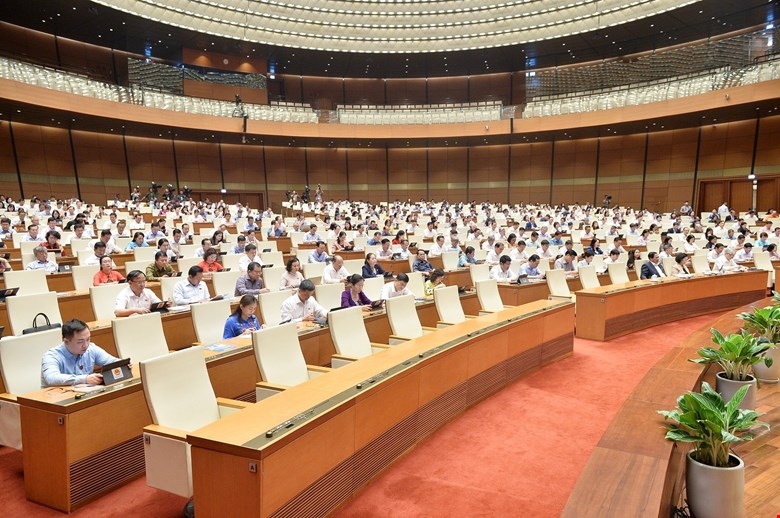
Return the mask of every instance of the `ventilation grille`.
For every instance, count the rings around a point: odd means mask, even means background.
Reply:
[[[71,509],[81,505],[107,491],[119,485],[144,473],[145,468],[142,436],[140,435],[131,439],[91,456],[76,462],[70,466],[70,491]]]

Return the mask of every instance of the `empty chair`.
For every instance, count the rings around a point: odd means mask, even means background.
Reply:
[[[56,329],[15,337],[7,337],[0,340],[0,373],[7,393],[15,396],[31,392],[39,389],[41,385],[41,364],[44,353],[49,349],[57,345],[61,339],[61,329]],[[18,450],[22,450],[20,415],[19,406],[13,397],[0,397],[0,445],[7,446]]]
[[[263,329],[252,333],[252,338],[255,356],[263,381],[257,383],[256,397],[258,401],[288,388],[302,383],[332,370],[324,367],[306,365],[298,337],[296,323],[290,323]]]
[[[694,255],[691,259],[694,271],[697,273],[707,273],[711,272],[710,265],[706,256],[704,255]]]
[[[600,287],[600,283],[597,275],[595,266],[591,265],[585,266],[578,266],[578,272],[579,278],[583,289],[591,289]]]
[[[364,284],[363,291],[368,298],[373,301],[380,300],[382,291],[385,281],[383,277],[374,277],[372,278],[364,279]]]
[[[456,269],[458,266],[458,261],[460,253],[456,251],[444,251],[441,256],[444,269],[449,270]]]
[[[130,358],[134,364],[148,359],[168,354],[168,347],[162,326],[161,315],[158,311],[150,314],[137,315],[112,320],[112,329],[118,356],[122,358]]]
[[[147,485],[186,497],[192,496],[190,447],[186,440],[186,433],[197,429],[251,404],[216,397],[208,375],[203,348],[197,346],[139,362],[145,397],[154,424],[144,428],[144,448]]]
[[[198,304],[191,305],[191,316],[197,342],[205,345],[216,343],[222,341],[225,322],[230,315],[231,311],[231,305],[230,300],[225,299]]]
[[[478,281],[485,280],[489,279],[489,266],[484,263],[479,264],[475,264],[471,265],[469,269],[472,285],[475,286]]]
[[[177,265],[178,271],[181,271],[183,276],[187,276],[190,267],[194,266],[200,263],[202,259],[197,257],[183,257],[177,260]]]
[[[93,286],[89,287],[91,305],[92,305],[94,315],[96,320],[109,320],[115,317],[114,311],[116,298],[119,294],[127,285],[113,283],[115,284],[106,284],[99,286]]]
[[[231,270],[230,274],[234,271],[240,271],[240,259],[243,254],[239,255],[230,253],[225,255],[221,256],[221,261],[224,268]]]
[[[771,288],[774,283],[774,267],[769,256],[769,252],[760,251],[753,253],[755,267],[764,270],[768,272],[768,281],[767,286]]]
[[[258,297],[260,314],[262,318],[262,322],[269,326],[277,326],[281,321],[281,311],[280,313],[281,304],[293,293],[289,290],[285,290],[283,291],[274,291],[260,294]]]
[[[265,287],[272,291],[279,291],[282,277],[286,270],[284,266],[275,266],[270,268],[264,268],[262,274],[263,275],[264,287]]]
[[[79,265],[85,265],[87,260],[91,257],[95,255],[94,250],[77,250],[76,254]]]
[[[434,330],[430,328],[424,328],[421,324],[416,310],[414,296],[410,295],[395,297],[386,300],[386,306],[387,314],[391,329],[390,345],[395,345],[411,339],[417,338]]]
[[[18,295],[26,295],[41,294],[49,292],[49,288],[46,279],[46,274],[44,270],[22,270],[18,271],[6,271],[4,274],[4,283],[7,288],[19,287]]]
[[[260,257],[263,263],[267,265],[270,264],[274,265],[276,267],[283,267],[285,264],[282,252],[276,251],[269,252],[261,252]],[[276,244],[274,241],[274,245]]]
[[[415,298],[425,298],[424,280],[421,272],[412,272],[408,274],[409,280],[406,287],[412,292]]]
[[[340,283],[336,284],[320,284],[315,286],[315,297],[318,303],[327,311],[341,306],[341,296],[344,289],[344,285]]]
[[[93,278],[99,269],[99,265],[77,265],[72,268],[72,277],[75,290],[80,291],[87,291],[93,284]]]
[[[351,259],[349,260],[344,260],[344,267],[350,275],[353,274],[360,274],[362,271],[362,267],[365,261],[361,259]]]
[[[449,286],[434,290],[434,302],[439,318],[437,327],[443,327],[454,324],[464,322],[467,318],[464,312],[461,304],[457,286]]]
[[[497,312],[502,310],[509,306],[504,305],[499,293],[497,281],[494,279],[487,279],[485,280],[479,281],[475,284],[478,298],[481,309],[480,314]]]
[[[182,280],[182,277],[160,277],[161,300],[167,301],[172,299],[172,294],[175,286],[178,282]]]
[[[608,265],[608,271],[610,279],[611,284],[621,284],[628,283],[629,280],[626,267],[624,263],[613,263]]]
[[[386,349],[390,346],[383,344],[378,344],[370,342],[365,326],[362,309],[358,307],[355,307],[328,313],[329,328],[336,352],[332,357],[331,367],[337,368],[356,360]]]
[[[151,246],[147,247],[137,247],[133,249],[133,253],[136,261],[144,261],[150,263],[154,261],[157,250],[156,246]]]
[[[595,267],[597,273],[601,273],[607,270],[606,264],[604,262],[604,255],[595,255],[592,260],[591,265]]]
[[[550,294],[548,297],[549,300],[553,300],[560,299],[575,302],[575,297],[570,291],[567,283],[565,270],[559,269],[552,269],[547,271],[546,276],[546,280]]]
[[[135,270],[139,270],[145,274],[147,266],[148,267],[155,261],[151,260],[135,260],[133,261],[127,261],[124,266],[125,268],[125,272],[128,273]]]
[[[222,295],[227,298],[231,298],[235,295],[235,290],[237,279],[245,274],[236,268],[226,272],[216,272],[212,274],[212,284],[215,295]]]
[[[313,263],[302,263],[303,267],[303,274],[304,278],[311,280],[315,284],[319,284],[325,267],[327,263],[321,262],[315,262]]]
[[[51,324],[59,323],[63,322],[60,312],[56,292],[47,292],[29,295],[19,295],[6,298],[7,312],[12,334],[16,336],[22,335],[24,329],[30,328],[34,326],[33,321],[38,313],[43,313],[49,320]],[[37,321],[37,325],[45,325],[45,318],[38,316]]]

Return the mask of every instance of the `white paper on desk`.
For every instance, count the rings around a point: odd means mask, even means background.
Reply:
[[[74,385],[72,388],[74,392],[85,393],[89,393],[94,392],[100,390],[105,390],[105,386],[101,385],[94,385],[81,384],[77,385]]]
[[[224,352],[238,348],[236,346],[231,344],[226,344],[216,343],[205,346],[205,349],[215,352]]]

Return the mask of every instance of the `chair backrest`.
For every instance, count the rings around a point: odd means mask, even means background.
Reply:
[[[289,323],[284,325],[266,328],[252,333],[252,338],[255,356],[263,380],[271,383],[292,386],[305,382],[309,379],[307,368],[300,346],[295,323]]]
[[[168,345],[163,330],[160,312],[155,312],[147,314],[121,318],[112,320],[112,329],[118,355],[122,358],[130,358],[134,364],[159,356],[166,355],[168,351]]]
[[[154,261],[155,255],[158,250],[155,246],[149,246],[147,247],[136,247],[133,251],[134,256],[136,261],[144,261],[148,264]]]
[[[614,263],[607,265],[611,284],[621,284],[629,282],[629,280],[626,267],[624,263]]]
[[[385,283],[384,277],[377,277],[369,278],[364,280],[364,284],[363,291],[368,298],[373,301],[379,300],[381,298],[381,294]]]
[[[77,265],[72,267],[72,277],[75,290],[88,290],[93,284],[93,278],[99,269],[99,265]]]
[[[350,275],[355,274],[361,274],[364,263],[364,259],[352,259],[348,260],[344,260],[344,267]]]
[[[471,279],[472,285],[476,285],[477,281],[485,280],[489,279],[489,266],[484,263],[479,264],[475,264],[471,265],[469,270]]]
[[[147,266],[148,267],[155,261],[151,260],[135,260],[133,261],[127,261],[124,266],[125,266],[125,276],[130,272],[134,270],[139,270],[145,274]]]
[[[362,358],[372,355],[372,350],[369,338],[365,326],[362,309],[357,307],[337,311],[328,313],[328,317],[329,329],[336,352],[341,355],[353,358]]]
[[[55,346],[61,341],[61,329],[53,329],[21,336],[9,336],[0,340],[0,372],[7,393],[19,395],[38,390],[41,386],[41,363],[44,352]]]
[[[197,341],[205,345],[216,343],[222,340],[225,321],[230,316],[231,310],[231,303],[228,299],[191,305],[191,313],[192,321]]]
[[[500,311],[504,309],[504,306],[498,290],[498,285],[496,279],[486,279],[475,283],[477,294],[481,309],[484,311]]]
[[[76,254],[79,265],[85,265],[87,260],[91,257],[95,255],[93,250],[77,250]]]
[[[22,254],[33,254],[33,250],[38,246],[41,246],[41,242],[33,242],[25,241],[19,243],[19,247]]]
[[[448,323],[460,323],[466,320],[464,312],[461,304],[457,286],[449,286],[434,290],[434,299],[435,305],[440,321]]]
[[[230,272],[216,272],[212,274],[212,283],[215,295],[223,295],[231,299],[235,293],[235,288],[238,278],[244,275],[244,272],[242,272],[236,268],[232,268]]]
[[[264,264],[272,264],[276,267],[284,267],[286,264],[284,260],[283,253],[278,251],[274,251],[270,252],[262,252],[259,254],[261,259]]]
[[[240,271],[240,259],[243,254],[237,254],[229,253],[221,257],[221,261],[224,268],[229,268],[233,271]]]
[[[406,295],[404,296],[394,297],[386,300],[386,310],[392,333],[397,336],[405,338],[415,338],[423,335],[423,330],[416,310],[414,296],[412,295]]]
[[[702,273],[710,271],[710,265],[708,260],[706,256],[698,255],[694,255],[691,260],[695,273]]]
[[[99,286],[91,286],[89,289],[92,308],[96,320],[109,320],[115,317],[114,312],[116,299],[119,294],[127,285],[113,283],[115,284],[106,284]]]
[[[341,305],[341,296],[344,289],[344,285],[340,283],[335,284],[320,284],[315,286],[315,297],[318,303],[327,311],[328,311]]]
[[[258,296],[259,304],[259,308],[263,323],[269,326],[277,326],[281,321],[281,315],[280,308],[282,303],[294,293],[288,289],[283,291],[272,291],[267,293],[263,293]]]
[[[19,287],[18,295],[27,295],[40,294],[49,292],[49,288],[46,279],[46,272],[43,270],[22,270],[18,271],[6,271],[4,274],[4,283],[7,288]]]
[[[259,253],[263,253],[262,250],[270,248],[272,252],[274,252],[278,251],[277,244],[277,242],[272,240],[264,240],[260,243],[257,243],[258,251]]]
[[[263,275],[264,286],[272,291],[279,291],[282,277],[286,271],[285,267],[279,266],[273,266],[275,267],[267,268],[263,269],[262,275]]]
[[[186,276],[189,268],[198,264],[202,261],[202,258],[194,257],[183,257],[177,260],[177,265],[178,271],[183,272],[182,276]]]
[[[774,267],[769,256],[769,252],[762,251],[758,251],[753,253],[754,261],[755,266],[760,269],[767,271],[774,272]]]
[[[412,293],[416,298],[424,298],[425,296],[424,280],[421,272],[412,272],[407,274],[409,278],[407,285],[407,287]]]
[[[183,279],[181,278],[186,277],[186,273],[182,274],[183,277],[163,277],[160,280],[161,300],[167,301],[172,299],[172,295],[175,285]]]
[[[185,244],[179,245],[179,254],[184,258],[193,258],[198,248],[201,248],[201,244],[194,243],[192,244]]]
[[[664,257],[666,258],[662,258],[662,263],[664,271],[667,276],[672,275],[673,268],[675,264],[675,259],[672,257]]]
[[[322,262],[316,262],[314,263],[302,263],[303,267],[303,276],[307,279],[313,280],[315,284],[319,282],[323,274],[326,263]]]
[[[446,251],[442,253],[442,260],[443,266],[445,270],[449,270],[456,269],[458,265],[458,261],[460,253],[456,251]]]
[[[84,251],[86,250],[94,253],[93,250],[88,248],[89,244],[92,240],[91,238],[74,238],[69,241],[70,243],[71,251],[76,254],[80,251]]]
[[[49,319],[50,323],[63,323],[59,308],[56,291],[29,295],[18,295],[6,298],[7,312],[12,334],[16,336],[22,335],[22,331],[33,326],[33,318],[39,313],[44,313]],[[38,325],[45,325],[44,318],[38,317]]]
[[[208,375],[203,348],[198,346],[140,361],[140,370],[144,392],[152,420],[155,424],[189,432],[202,427],[219,419],[219,411],[215,394]]]
[[[567,284],[565,271],[561,269],[552,269],[547,271],[546,276],[547,285],[551,296],[560,297],[571,297],[571,293]]]
[[[606,265],[604,262],[604,256],[602,255],[595,255],[591,263],[595,268],[597,272],[603,272],[607,270]]]
[[[578,269],[579,278],[583,289],[591,289],[600,287],[600,283],[597,275],[595,266],[591,264],[587,266],[579,266]]]

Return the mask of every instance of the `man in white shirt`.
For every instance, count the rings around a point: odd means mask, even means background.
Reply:
[[[146,276],[141,270],[133,270],[127,274],[127,285],[118,295],[115,302],[115,309],[114,314],[118,317],[124,317],[136,314],[144,314],[149,313],[151,304],[162,302],[155,293],[146,287]]]
[[[208,301],[210,297],[206,283],[202,281],[203,274],[203,270],[200,266],[194,265],[189,269],[187,278],[182,280],[175,285],[172,296],[174,304],[178,306]]]
[[[739,262],[752,261],[754,258],[752,254],[753,245],[750,243],[745,243],[742,249],[736,252],[734,258],[735,262]]]
[[[485,263],[490,266],[494,266],[499,264],[501,256],[503,255],[504,249],[504,243],[500,242],[496,242],[493,249],[487,254]]]
[[[246,273],[248,266],[251,262],[258,262],[262,267],[263,263],[262,260],[258,257],[257,250],[257,245],[249,243],[244,247],[245,253],[240,256],[239,261],[239,270]]]
[[[315,288],[313,283],[309,279],[304,279],[301,283],[296,293],[283,302],[280,309],[280,322],[315,322],[324,323],[327,317],[327,313],[323,307],[314,299],[313,295]]]
[[[521,240],[517,242],[517,246],[510,251],[509,255],[512,260],[520,261],[522,263],[527,262],[528,258],[528,255],[526,251],[526,245],[525,241]]]
[[[111,230],[105,229],[101,230],[100,237],[96,240],[90,242],[87,248],[94,249],[95,244],[98,242],[102,242],[105,246],[105,254],[110,255],[115,254],[122,253],[122,250],[116,246],[113,239]]]
[[[616,249],[614,249],[610,251],[609,256],[604,259],[604,264],[606,265],[613,264],[619,262],[620,251]]]
[[[128,228],[131,231],[143,231],[145,228],[145,224],[140,213],[138,213],[134,216],[133,220],[129,223]]]
[[[441,256],[444,249],[444,243],[445,239],[443,235],[438,235],[436,238],[436,242],[432,245],[428,253],[428,257],[434,257]]]
[[[387,299],[405,295],[409,295],[413,293],[407,288],[407,286],[409,279],[407,274],[403,273],[399,273],[394,281],[385,283],[382,290],[381,300],[387,300]]]
[[[400,241],[400,247],[401,247],[398,253],[400,254],[400,258],[405,260],[409,258],[411,254],[411,252],[408,247],[409,247],[409,243],[408,239],[405,238]]]
[[[42,246],[36,246],[33,251],[36,259],[27,264],[25,268],[27,270],[44,270],[46,274],[51,274],[58,271],[58,266],[56,262],[48,260],[48,250]]]
[[[726,248],[721,256],[716,260],[712,270],[715,272],[720,272],[739,271],[744,269],[744,267],[738,265],[734,260],[735,251],[730,248]]]
[[[100,262],[103,256],[105,256],[107,251],[106,246],[103,242],[99,240],[93,246],[94,254],[90,256],[85,260],[84,265],[96,265],[100,266]],[[116,269],[116,265],[113,260],[111,262],[112,268]]]
[[[578,254],[573,250],[567,250],[564,255],[556,260],[554,264],[555,269],[559,269],[563,270],[568,273],[575,272],[577,271],[574,261]]]
[[[110,230],[116,226],[117,222],[117,214],[113,212],[109,214],[109,220],[105,221],[103,224],[102,229],[106,229]]]
[[[325,267],[323,272],[322,279],[322,284],[333,284],[344,283],[349,275],[350,275],[344,266],[344,261],[342,257],[338,255],[335,255],[332,263]]]
[[[725,247],[722,243],[718,243],[713,246],[713,248],[708,252],[707,257],[708,262],[713,263],[721,256]]]
[[[23,236],[22,237],[21,241],[26,242],[40,242],[44,241],[44,238],[38,235],[39,226],[36,224],[32,224],[28,226],[28,233]]]
[[[507,255],[502,255],[499,260],[499,264],[495,266],[490,270],[489,277],[496,280],[498,282],[513,282],[517,280],[517,275],[512,272],[510,268],[511,264],[511,258]]]

